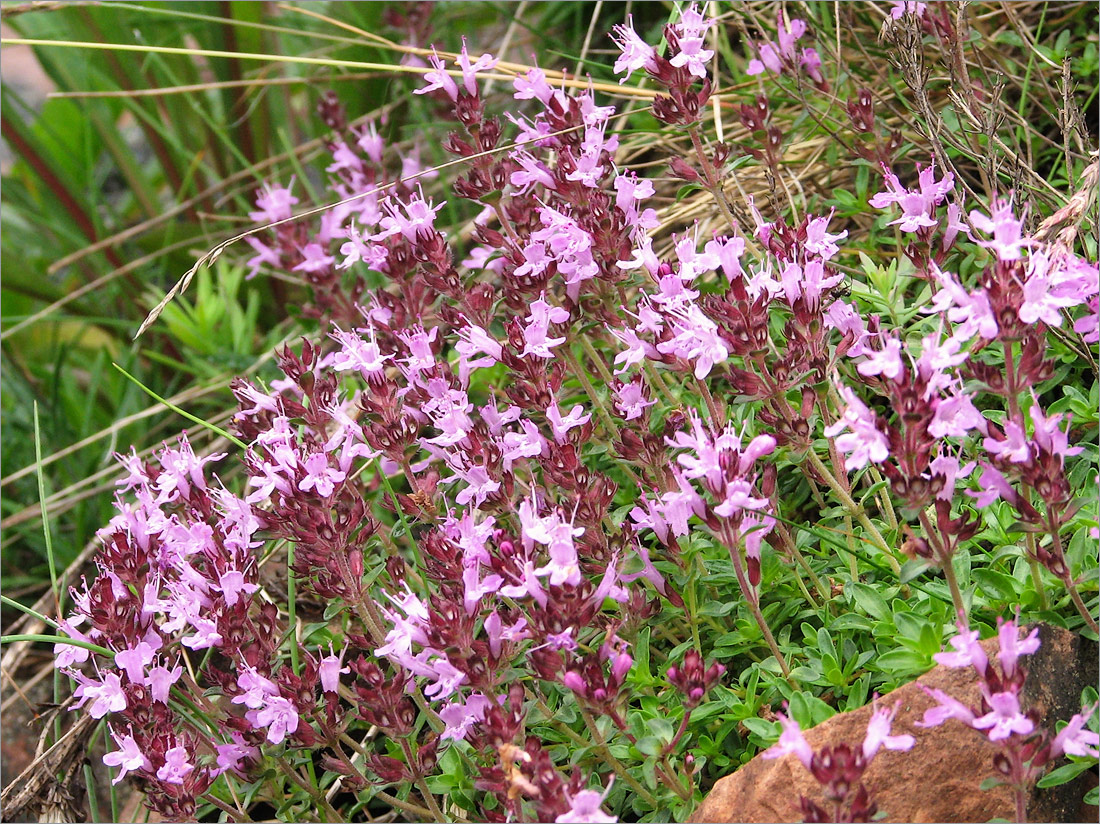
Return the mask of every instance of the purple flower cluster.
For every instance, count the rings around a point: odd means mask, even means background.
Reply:
[[[118,499],[119,513],[100,534],[99,577],[72,592],[76,610],[61,625],[69,637],[107,648],[113,660],[97,659],[88,648],[59,644],[54,665],[76,680],[75,703],[95,718],[108,717],[116,750],[105,755],[104,763],[121,768],[115,781],[132,772],[145,778],[150,807],[177,819],[194,817],[196,800],[225,771],[237,771],[258,758],[258,745],[265,739],[277,743],[298,724],[296,705],[280,694],[280,687],[257,672],[271,673],[277,639],[275,606],[257,607],[252,597],[258,590],[255,552],[261,522],[248,503],[207,479],[206,464],[225,458],[224,453],[199,457],[182,435],[177,445],[163,447],[153,463],[144,463],[134,454],[119,457],[128,474],[118,484],[136,503]],[[226,723],[216,730],[200,730],[184,722],[170,703],[176,689],[192,693],[190,655],[215,649],[222,664],[216,671],[223,682],[230,683],[235,665],[250,673],[266,690],[255,705],[268,714],[239,723]]]
[[[58,644],[57,666],[76,681],[77,707],[109,722],[115,746],[104,762],[143,779],[154,810],[187,820],[221,777],[255,780],[272,764],[293,782],[298,749],[353,791],[412,785],[408,813],[441,815],[428,781],[444,757],[471,775],[483,820],[607,821],[613,775],[587,775],[538,732],[559,706],[575,709],[610,767],[612,750],[639,749],[635,691],[638,630],[657,615],[687,615],[681,586],[696,586],[694,543],[727,551],[744,603],[786,679],[795,680],[764,616],[766,544],[784,561],[799,557],[780,481],[834,497],[873,539],[876,528],[853,497],[865,469],[886,475],[882,498],[899,502],[906,551],[938,562],[957,596],[950,559],[981,525],[961,488],[983,507],[1000,498],[1016,510],[1027,529],[1051,536],[1028,550],[1075,594],[1076,581],[1059,539],[1079,510],[1063,463],[1078,452],[1064,421],[1027,392],[1052,374],[1044,335],[1083,306],[1080,328],[1095,330],[1097,268],[1064,248],[1028,237],[1007,200],[964,221],[952,174],[918,168],[913,185],[888,160],[896,145],[876,146],[886,188],[870,204],[894,211],[908,261],[932,291],[921,336],[907,335],[845,298],[844,241],[834,213],[770,220],[750,201],[753,236],[691,228],[663,240],[654,181],[617,165],[616,108],[536,67],[514,77],[508,124],[490,113],[478,76],[506,69],[490,55],[471,56],[465,45],[451,60],[432,50],[417,94],[453,126],[441,147],[463,163],[452,191],[475,210],[467,243],[442,227],[445,205],[414,151],[396,159],[372,123],[352,128],[335,98],[324,97],[330,192],[340,201],[314,226],[292,218],[293,186],[263,186],[252,219],[276,225],[252,239],[252,275],[273,270],[306,283],[319,334],[277,352],[277,380],[234,379],[235,433],[246,445],[240,498],[207,471],[225,455],[198,456],[184,438],[148,463],[126,455],[117,516],[101,535],[100,576],[79,590],[63,632],[111,653]],[[734,147],[704,146],[698,130],[712,91],[706,40],[714,24],[691,4],[663,32],[667,47],[660,53],[628,24],[615,28],[618,74],[644,71],[659,87],[652,110],[659,122],[687,128],[696,154],[670,163],[673,176],[703,185],[725,208],[722,180]],[[879,749],[907,750],[914,739],[889,734],[895,709],[874,711],[863,746],[813,753],[792,720],[769,757],[793,751],[825,788],[829,810],[803,799],[806,820],[870,820],[876,808],[860,778]],[[697,639],[665,667],[662,698],[680,702],[682,725],[647,763],[662,790],[688,800],[677,750],[695,713],[725,673]],[[981,714],[944,702],[942,711],[1004,740],[1034,732],[1014,701],[1023,672],[1004,657]],[[778,43],[761,43],[749,73],[805,73],[824,89],[817,53],[797,45],[807,25],[780,17]],[[275,567],[289,545],[296,598],[324,604],[325,626],[302,645],[274,578],[261,582],[261,556]],[[763,94],[740,110],[768,142],[758,157],[775,171],[782,150]],[[988,249],[973,289],[950,271],[957,241]],[[1081,723],[1048,746],[1049,757],[1095,750]],[[848,107],[858,132],[874,128],[872,100],[861,93]],[[963,633],[951,659],[976,663],[976,637]],[[1005,640],[1002,657],[1032,652],[1033,640]],[[366,271],[382,276],[386,288],[367,289]],[[418,41],[415,10],[400,20]],[[874,544],[895,564],[894,551],[878,534]],[[178,712],[182,696],[202,720]]]
[[[980,707],[970,707],[938,689],[924,689],[939,705],[926,711],[918,726],[935,727],[953,718],[984,734],[1001,748],[994,758],[994,766],[1016,793],[1018,812],[1031,786],[1052,762],[1064,755],[1100,758],[1100,736],[1085,726],[1098,707],[1087,707],[1077,714],[1054,736],[1038,727],[1036,712],[1023,712],[1020,697],[1028,673],[1019,656],[1034,654],[1040,647],[1038,627],[1021,639],[1017,620],[999,622],[997,666],[991,662],[979,641],[979,632],[972,629],[960,618],[958,634],[950,640],[954,651],[936,654],[934,658],[941,665],[954,668],[972,667],[976,672],[981,693]]]
[[[868,822],[875,819],[878,808],[862,779],[863,774],[877,753],[883,748],[896,751],[909,751],[917,743],[912,735],[891,735],[891,726],[901,704],[900,700],[891,708],[875,708],[871,715],[864,740],[859,748],[846,744],[832,745],[815,752],[806,740],[797,722],[781,713],[778,717],[783,729],[778,742],[762,754],[764,758],[773,759],[793,753],[822,787],[825,807],[804,796],[799,799],[805,822]]]

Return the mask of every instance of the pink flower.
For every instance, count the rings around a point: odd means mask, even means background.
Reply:
[[[422,325],[417,324],[410,329],[399,331],[398,336],[408,349],[410,355],[402,361],[404,365],[406,374],[410,379],[422,372],[432,369],[436,363],[435,355],[432,346],[438,336],[439,329],[435,327],[426,331]]]
[[[156,651],[149,643],[142,641],[133,647],[115,653],[114,660],[116,665],[125,671],[130,682],[134,684],[143,684],[145,679],[144,668],[153,661]]]
[[[468,731],[476,724],[483,719],[485,712],[490,706],[490,700],[483,695],[475,693],[471,695],[463,701],[452,701],[437,712],[446,725],[446,729],[440,734],[440,739],[464,740]]]
[[[150,669],[146,677],[145,684],[149,689],[150,695],[154,701],[167,704],[171,687],[182,675],[183,669],[181,665],[177,665],[174,669],[169,669],[165,666],[157,666]]]
[[[1034,654],[1039,648],[1040,644],[1038,627],[1033,628],[1031,632],[1023,639],[1019,639],[1019,629],[1015,620],[1000,621],[998,633],[999,643],[998,656],[1004,676],[1008,679],[1012,679],[1016,672],[1018,656]]]
[[[904,188],[895,174],[884,165],[883,170],[887,191],[877,194],[869,200],[869,205],[882,210],[892,203],[899,205],[902,209],[902,216],[888,225],[898,225],[902,232],[913,232],[938,225],[938,220],[934,217],[936,208],[953,189],[953,174],[947,173],[938,181],[934,180],[935,167],[934,162],[919,172],[918,179],[918,190],[909,190]]]
[[[467,679],[466,674],[452,665],[446,658],[437,658],[430,666],[430,677],[434,677],[435,681],[424,689],[424,694],[437,700],[441,700],[453,694]]]
[[[971,630],[961,619],[958,623],[959,633],[949,640],[955,652],[951,653],[938,653],[932,656],[938,664],[951,668],[958,668],[973,666],[980,676],[984,676],[988,666],[988,659],[980,643],[980,634],[978,630]]]
[[[938,702],[938,706],[926,710],[922,722],[916,722],[914,726],[923,727],[930,727],[939,726],[947,720],[953,718],[961,721],[969,726],[973,726],[975,718],[971,710],[957,700],[938,689],[929,689],[920,684],[923,691]]]
[[[473,561],[464,561],[464,567],[462,576],[464,587],[464,606],[468,615],[472,615],[477,611],[478,605],[484,596],[498,591],[504,581],[503,577],[494,573],[482,580],[480,576],[480,561]]]
[[[765,498],[756,498],[752,496],[752,485],[746,480],[739,478],[727,482],[723,499],[714,509],[716,515],[727,518],[743,510],[758,510],[767,506],[769,501]]]
[[[680,68],[687,68],[691,75],[704,79],[707,75],[706,63],[713,57],[713,51],[703,48],[704,41],[702,37],[692,37],[690,38],[681,38],[679,42],[680,51],[668,61],[674,66]]]
[[[841,418],[835,423],[825,428],[824,435],[830,438],[836,437],[836,445],[839,450],[848,454],[844,467],[848,471],[865,467],[869,462],[882,463],[889,455],[889,445],[885,435],[876,427],[874,414],[847,386],[838,385],[838,389],[847,406]],[[844,434],[839,434],[846,429],[850,430]]]
[[[611,785],[610,781],[608,787],[602,794],[594,790],[582,790],[570,798],[566,796],[571,805],[569,810],[556,817],[555,822],[559,824],[614,824],[618,819],[603,812],[601,806]]]
[[[924,16],[927,8],[927,4],[923,2],[915,2],[912,0],[897,0],[893,5],[891,9],[890,15],[893,19],[898,20],[906,14],[911,14],[920,17]]]
[[[583,407],[579,404],[575,405],[567,416],[563,418],[557,403],[552,403],[546,410],[547,417],[551,425],[555,441],[563,444],[568,438],[568,432],[573,428],[585,425],[591,418],[591,413],[583,414]]]
[[[673,25],[681,39],[688,39],[701,38],[714,22],[701,14],[698,4],[692,3],[682,11],[680,19]]]
[[[521,458],[529,458],[541,456],[545,448],[545,440],[534,423],[527,420],[520,420],[520,425],[523,431],[519,433],[510,432],[505,434],[501,440],[502,454],[502,462],[505,470],[510,470],[514,462]]]
[[[434,221],[437,213],[445,204],[434,205],[431,199],[425,199],[422,190],[412,195],[406,204],[388,197],[382,202],[382,208],[386,213],[379,223],[381,231],[370,237],[375,241],[381,241],[389,237],[400,234],[412,244],[416,244],[418,231],[434,231]]]
[[[936,497],[940,500],[952,501],[954,497],[957,479],[969,477],[975,465],[973,461],[961,466],[957,457],[950,455],[941,454],[930,462],[929,469],[933,475],[938,475],[944,478],[944,485]]]
[[[343,655],[347,647],[342,648],[339,657],[333,651],[332,643],[330,641],[330,654],[321,659],[318,666],[319,677],[323,691],[327,693],[337,693],[339,684],[339,676],[351,672],[349,667],[341,667]]]
[[[869,721],[865,738],[862,749],[865,761],[870,761],[882,746],[890,750],[901,751],[911,750],[915,743],[914,737],[908,734],[894,736],[890,736],[891,725],[901,704],[901,699],[897,700],[892,709],[880,708],[875,709]]]
[[[242,694],[234,697],[231,703],[238,704],[243,704],[247,707],[254,709],[261,707],[270,697],[279,695],[278,687],[271,681],[265,677],[260,675],[254,667],[245,666],[238,675],[237,682],[238,687],[242,690]]]
[[[92,699],[92,703],[89,708],[89,713],[94,719],[99,719],[111,712],[120,712],[126,709],[127,703],[126,697],[122,689],[121,680],[117,674],[112,672],[103,677],[103,682],[83,681],[74,692],[74,696],[81,699],[74,707],[81,707],[88,699]]]
[[[547,82],[545,73],[540,68],[536,67],[528,70],[524,75],[519,75],[514,79],[513,84],[515,91],[514,98],[518,100],[537,99],[545,105],[549,104],[553,96],[553,90]]]
[[[718,260],[728,283],[732,283],[735,279],[743,277],[744,273],[740,260],[745,251],[745,240],[741,237],[716,237],[705,245],[705,252]]]
[[[333,153],[333,158],[334,162],[326,168],[326,172],[333,173],[343,170],[349,170],[355,172],[361,172],[363,168],[362,160],[357,154],[350,149],[344,141],[338,141],[334,144]]]
[[[325,271],[334,266],[335,258],[329,255],[319,243],[309,243],[301,250],[302,260],[299,264],[293,267],[293,271],[301,271],[311,274]]]
[[[1030,734],[1034,729],[1034,723],[1021,712],[1017,696],[1014,692],[1004,691],[985,696],[992,710],[987,714],[972,721],[970,725],[977,730],[988,730],[987,735],[991,741],[1003,740],[1014,734],[1025,736]]]
[[[615,396],[614,405],[616,409],[627,421],[639,418],[647,407],[654,405],[657,401],[646,399],[645,388],[640,378],[636,378],[622,385],[615,390]]]
[[[1004,423],[1004,438],[986,437],[983,441],[984,448],[991,454],[1008,460],[1013,463],[1023,463],[1028,461],[1031,456],[1029,444],[1023,429],[1014,421],[1009,420]]]
[[[447,72],[444,62],[433,49],[433,53],[428,58],[434,69],[425,73],[424,78],[429,84],[421,88],[414,90],[414,94],[425,94],[437,90],[443,90],[454,103],[458,101],[458,87],[454,80]]]
[[[861,374],[866,376],[881,375],[885,378],[896,381],[902,374],[904,366],[901,357],[901,341],[896,338],[890,338],[885,343],[883,349],[876,351],[865,349],[864,354],[868,355],[866,360],[857,366],[857,371]]]
[[[1100,758],[1100,736],[1086,727],[1087,722],[1096,710],[1096,704],[1090,707],[1086,707],[1082,712],[1074,715],[1063,729],[1058,732],[1051,745],[1052,757],[1056,757],[1060,754],[1088,758]]]
[[[625,73],[619,84],[625,83],[633,72],[640,69],[656,70],[656,53],[653,47],[646,43],[636,32],[633,27],[632,15],[628,15],[626,25],[615,25],[611,36],[621,53],[614,65],[613,69],[616,74]]]
[[[158,454],[159,459],[163,470],[155,483],[158,491],[157,503],[162,504],[176,500],[180,496],[188,496],[192,487],[201,490],[207,489],[203,469],[205,464],[217,461],[225,457],[226,453],[211,454],[204,457],[198,457],[184,434],[178,439],[179,449],[167,447]]]
[[[849,356],[856,357],[867,353],[862,343],[869,335],[861,314],[855,309],[853,305],[838,299],[831,303],[825,313],[824,321],[827,328],[837,329],[843,336],[851,335],[854,341],[848,352]]]
[[[455,63],[461,67],[464,88],[471,97],[478,95],[477,82],[477,72],[491,70],[496,66],[498,61],[489,54],[482,54],[475,62],[471,64],[467,50],[465,37],[463,37],[461,53]]]
[[[1044,450],[1052,455],[1066,457],[1077,455],[1083,451],[1082,447],[1069,448],[1067,432],[1062,430],[1059,424],[1066,415],[1058,414],[1046,417],[1038,403],[1033,396],[1033,404],[1031,410],[1034,437],[1034,441]]]
[[[1087,301],[1088,313],[1075,321],[1073,328],[1075,332],[1081,335],[1085,343],[1095,343],[1100,342],[1100,298],[1094,296]]]
[[[805,739],[798,723],[781,713],[776,714],[784,730],[777,743],[762,754],[764,759],[776,759],[791,753],[795,754],[804,766],[809,770],[813,757],[813,750]]]
[[[765,513],[761,516],[754,514],[745,516],[738,527],[737,532],[741,535],[745,545],[746,557],[759,561],[761,556],[761,547],[765,538],[774,528],[776,521],[771,515]]]
[[[805,247],[807,251],[820,257],[824,260],[829,260],[839,252],[839,247],[836,242],[847,237],[849,231],[845,230],[836,234],[831,234],[826,231],[829,222],[832,218],[833,212],[829,215],[815,218],[809,221],[806,228],[806,236]]]
[[[695,362],[694,376],[700,380],[708,376],[714,366],[725,363],[729,356],[729,350],[719,333],[718,327],[710,318],[706,317],[698,306],[692,303],[670,314],[670,323],[676,333],[672,339],[657,344],[657,351],[663,354],[673,354],[686,360]]]
[[[357,141],[358,147],[376,164],[381,164],[384,145],[382,139],[378,134],[374,121],[370,120],[366,125],[361,128]]]
[[[956,393],[940,400],[935,405],[935,415],[929,426],[929,432],[934,438],[953,437],[964,437],[972,428],[984,433],[988,430],[988,423],[974,405],[970,398],[959,389]]]
[[[968,352],[960,351],[962,342],[959,337],[954,336],[940,342],[940,333],[936,332],[925,337],[922,342],[922,353],[916,364],[918,370],[928,383],[926,397],[939,390],[949,387],[953,380],[948,370],[965,362],[969,356]]]
[[[257,211],[250,212],[249,216],[251,220],[262,223],[273,223],[291,217],[293,213],[292,207],[300,201],[291,194],[290,187],[282,187],[277,185],[265,183],[257,195],[256,200]]]
[[[557,586],[567,583],[571,586],[578,586],[581,581],[579,562],[572,538],[584,534],[584,528],[574,528],[572,522],[564,520],[557,510],[542,518],[537,515],[537,508],[533,501],[524,500],[520,505],[519,514],[524,543],[532,545],[536,542],[547,546],[551,561],[545,566],[535,570],[536,576],[550,575],[550,584]]]
[[[426,646],[428,641],[424,628],[428,621],[429,617],[426,607],[405,583],[405,594],[398,598],[386,592],[386,596],[404,612],[405,617],[389,609],[384,609],[385,614],[395,624],[385,638],[385,645],[375,650],[375,657],[391,656],[396,660],[402,660],[409,657],[414,643]]]
[[[824,262],[818,258],[808,262],[803,266],[794,262],[789,263],[784,269],[781,276],[782,287],[786,300],[792,307],[800,298],[811,307],[820,305],[820,299],[826,290],[840,283],[844,276],[838,272],[826,277]]]
[[[988,241],[977,241],[980,246],[992,249],[1001,261],[1013,261],[1022,259],[1022,249],[1033,245],[1033,241],[1022,237],[1022,221],[1015,219],[1010,201],[999,198],[994,201],[994,207],[989,217],[976,210],[970,212],[970,220],[975,229],[994,236]]]
[[[517,193],[523,194],[533,185],[541,185],[549,189],[557,189],[556,183],[548,167],[542,161],[538,160],[528,152],[516,151],[510,155],[521,167],[510,175],[510,182],[516,189]]]
[[[121,767],[117,776],[112,780],[112,784],[118,784],[131,771],[152,769],[149,760],[140,750],[132,735],[126,735],[121,738],[112,730],[112,736],[120,749],[116,751],[108,753],[103,756],[103,763],[108,766]]]
[[[241,777],[240,763],[242,759],[258,760],[259,756],[258,748],[245,743],[243,735],[234,729],[231,733],[233,741],[227,744],[216,744],[217,756],[216,760],[217,766],[217,775],[229,771]]]
[[[512,626],[504,626],[498,612],[494,610],[484,621],[483,627],[488,637],[490,653],[497,659],[501,654],[503,641],[518,641],[526,638],[530,635],[526,628],[527,623],[525,618],[518,618]],[[522,597],[535,594],[524,587],[507,586],[501,588],[500,592],[508,597]],[[543,593],[532,570],[527,580],[533,583],[539,594]],[[540,598],[536,598],[536,602],[540,602]],[[543,594],[542,601],[546,600]]]
[[[1032,324],[1040,321],[1049,326],[1060,326],[1062,319],[1060,309],[1079,305],[1083,300],[1074,295],[1059,295],[1056,290],[1056,286],[1046,274],[1036,268],[1036,262],[1045,259],[1043,253],[1037,252],[1031,255],[1028,276],[1023,287],[1024,300],[1020,307],[1018,315],[1022,322]]]
[[[329,466],[328,458],[326,454],[318,452],[310,454],[304,463],[305,477],[298,483],[298,488],[304,492],[315,489],[317,494],[324,498],[330,497],[335,489],[335,485],[343,481],[347,475],[343,472]]]
[[[639,338],[636,331],[632,328],[616,329],[608,327],[613,336],[628,348],[616,354],[613,361],[616,364],[623,364],[615,370],[615,374],[621,374],[629,369],[633,365],[644,362],[649,355],[656,357],[658,353],[653,345]]]
[[[806,21],[796,18],[792,19],[787,24],[784,13],[780,12],[777,22],[777,37],[780,55],[790,61],[794,61],[796,54],[796,43],[805,33],[807,29]]]
[[[705,478],[712,488],[720,485],[724,475],[720,462],[720,451],[714,439],[694,410],[689,410],[689,421],[691,425],[691,433],[677,432],[672,439],[666,438],[666,443],[670,446],[687,449],[687,452],[678,456],[676,461],[685,469],[684,476],[689,479]],[[733,437],[732,429],[728,432]]]
[[[814,82],[820,85],[824,84],[824,78],[821,72],[822,63],[819,55],[815,49],[811,47],[807,47],[802,50],[799,65]]]
[[[769,42],[758,44],[758,59],[749,60],[746,70],[746,74],[753,76],[761,74],[765,71],[769,71],[775,74],[781,74],[783,70],[783,64],[773,43]]]
[[[165,763],[156,771],[157,778],[167,784],[183,784],[186,777],[195,767],[187,761],[188,752],[184,747],[179,746],[169,749],[165,754]]]
[[[777,24],[777,35],[778,45],[774,42],[764,42],[756,44],[758,59],[754,59],[749,62],[746,73],[750,75],[758,75],[766,70],[776,74],[781,74],[787,70],[793,71],[800,67],[818,84],[825,82],[820,72],[821,60],[814,48],[804,48],[800,55],[797,49],[797,41],[806,33],[807,27],[805,21],[798,19],[791,19],[788,26],[784,14],[780,11]]]
[[[627,218],[631,222],[630,218],[638,219],[637,205],[641,201],[652,197],[655,191],[652,181],[647,178],[639,178],[634,172],[625,172],[614,179],[613,184],[616,194],[616,206]]]
[[[956,325],[952,337],[962,340],[967,340],[977,335],[988,340],[995,338],[998,333],[998,325],[987,294],[981,289],[969,293],[948,273],[931,264],[930,268],[941,288],[933,297],[931,307],[924,311],[946,313],[948,319]]]
[[[455,467],[455,475],[440,481],[444,484],[461,479],[468,485],[457,494],[456,501],[459,505],[467,506],[472,504],[475,508],[481,506],[488,497],[500,489],[501,484],[490,477],[484,466],[476,464],[465,468]]]
[[[267,728],[267,740],[274,745],[282,742],[288,734],[292,734],[297,730],[299,722],[299,716],[295,707],[289,700],[280,696],[272,696],[267,699],[263,708],[246,712],[246,718],[252,725],[254,729]]]
[[[525,343],[524,350],[520,353],[521,357],[535,356],[548,359],[554,357],[550,349],[565,342],[565,336],[554,338],[548,336],[550,325],[564,323],[569,319],[569,312],[561,307],[555,307],[547,303],[544,295],[530,305],[530,314],[526,319],[526,325],[523,331]]]
[[[966,494],[973,498],[979,507],[987,507],[994,501],[998,499],[1013,500],[1017,497],[1017,493],[1001,472],[988,464],[982,464],[982,473],[979,479],[980,492],[975,492],[967,489]]]
[[[214,587],[222,592],[226,604],[231,607],[239,601],[242,593],[247,597],[258,590],[258,585],[246,581],[244,573],[238,570],[229,570],[220,574],[218,584]]]
[[[643,493],[639,501],[644,505],[644,509],[640,506],[636,506],[631,509],[629,516],[634,523],[633,528],[635,533],[639,533],[644,529],[651,529],[663,544],[667,545],[669,526],[662,512],[660,505]],[[637,546],[639,554],[645,550],[639,543]],[[698,497],[689,483],[686,488]]]
[[[701,518],[705,516],[706,504],[682,473],[676,472],[677,489],[666,492],[661,495],[661,502],[656,508],[662,523],[677,536],[686,536],[689,531],[688,521],[694,515]],[[660,531],[654,526],[654,530],[660,538]]]

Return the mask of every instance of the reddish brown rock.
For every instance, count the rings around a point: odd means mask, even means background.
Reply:
[[[914,682],[902,686],[883,699],[884,706],[902,700],[892,733],[914,735],[918,742],[911,752],[879,751],[863,779],[888,822],[984,822],[995,818],[1014,819],[1012,794],[1002,786],[984,792],[979,785],[993,776],[992,755],[999,749],[979,733],[953,720],[930,730],[913,726],[934,703],[918,686],[940,689],[969,705],[977,706],[981,698],[974,670],[937,667]],[[775,760],[754,759],[734,773],[719,780],[694,813],[691,822],[801,822],[800,794],[820,802],[820,787],[794,755]],[[1024,707],[1038,709],[1047,728],[1079,711],[1081,689],[1097,682],[1097,645],[1065,630],[1043,626],[1040,652],[1026,660],[1030,673],[1023,697]],[[1029,805],[1029,821],[1096,821],[1096,809],[1080,806],[1089,778],[1048,791],[1033,791]],[[814,749],[845,743],[860,746],[872,710],[869,706],[847,713],[839,714],[806,732],[805,737]],[[990,657],[996,655],[996,638],[982,643]]]

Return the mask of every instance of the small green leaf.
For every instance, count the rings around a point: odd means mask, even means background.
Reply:
[[[1091,762],[1086,760],[1069,763],[1057,768],[1042,778],[1037,782],[1036,786],[1040,788],[1046,788],[1058,786],[1067,783],[1072,780],[1078,775],[1088,770],[1093,766]]]
[[[674,727],[669,721],[664,718],[651,718],[648,723],[649,730],[651,734],[659,739],[665,744],[671,741],[675,733]]]
[[[906,674],[923,671],[929,668],[931,663],[931,657],[911,650],[898,649],[880,655],[876,662],[881,669],[892,674]]]
[[[677,192],[675,200],[678,203],[689,195],[702,190],[702,187],[698,184],[692,183],[681,187]]]
[[[862,610],[872,617],[884,621],[889,620],[890,612],[885,600],[876,590],[866,584],[855,582],[850,582],[844,586],[849,595]]]
[[[1014,578],[998,571],[985,568],[973,569],[971,574],[978,587],[987,595],[998,600],[1009,601],[1017,599],[1019,582]]]
[[[932,565],[927,562],[922,560],[910,560],[905,562],[902,566],[899,580],[901,584],[907,583],[917,578],[925,572]]]
[[[642,738],[637,741],[636,747],[641,754],[647,756],[656,756],[662,751],[664,744],[658,737],[650,735]]]
[[[770,740],[777,737],[773,723],[755,716],[753,717],[744,719],[742,723],[750,732],[755,734],[766,740]]]

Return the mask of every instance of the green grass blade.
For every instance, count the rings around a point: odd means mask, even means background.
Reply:
[[[247,450],[249,446],[228,432],[182,409],[156,393],[147,387],[118,364],[112,363],[117,370],[151,397],[183,417],[225,438],[243,450]]]
[[[52,531],[48,515],[45,479],[42,469],[42,457],[40,424],[37,400],[33,406],[34,440],[36,463],[36,470],[43,528],[52,593],[53,593],[56,612],[60,618],[61,608],[57,573],[53,548]]]

